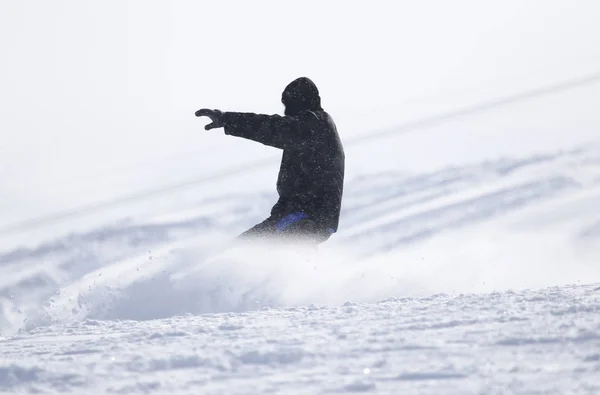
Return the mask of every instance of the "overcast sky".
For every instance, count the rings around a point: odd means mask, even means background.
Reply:
[[[0,0],[0,195],[0,226],[40,215],[171,183],[255,158],[278,154],[267,147],[223,136],[220,130],[207,133],[192,113],[200,107],[271,113],[281,112],[280,93],[287,83],[298,76],[310,76],[321,90],[324,107],[333,115],[342,138],[389,127],[420,117],[537,86],[600,71],[600,3],[594,0],[534,1],[319,1],[290,2],[278,1],[22,1]],[[538,106],[534,115],[539,119],[561,107],[568,115],[548,123],[546,133],[563,134],[567,140],[579,132],[583,141],[600,133],[600,117],[593,111],[600,99],[598,88],[549,107]],[[501,125],[507,130],[531,120],[531,113],[517,110],[495,118],[479,119],[476,129],[481,131]],[[419,158],[402,164],[421,163],[434,166],[440,146],[422,143]],[[353,165],[377,162],[377,148],[371,148],[372,157],[355,157]],[[471,148],[461,150],[462,159],[479,149],[475,142],[463,141]]]

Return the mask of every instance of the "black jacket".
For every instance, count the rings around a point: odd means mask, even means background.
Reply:
[[[279,199],[272,209],[271,216],[276,219],[293,212],[302,211],[311,217],[322,230],[331,229],[337,232],[342,199],[345,162],[344,150],[332,117],[318,106],[315,110],[289,111],[289,104],[286,114],[293,113],[287,116],[232,112],[223,113],[223,121],[226,134],[248,139],[283,150],[282,160],[277,183]]]

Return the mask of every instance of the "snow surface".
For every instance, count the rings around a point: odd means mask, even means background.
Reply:
[[[36,246],[12,249],[1,254],[0,301],[0,390],[9,392],[144,393],[348,393],[355,392],[440,394],[561,393],[600,393],[600,212],[600,145],[581,144],[567,148],[519,157],[502,157],[422,172],[382,172],[348,179],[340,231],[316,253],[299,249],[290,254],[270,246],[227,248],[232,236],[263,217],[274,200],[273,192],[236,194],[225,193],[157,213],[152,217],[126,219],[55,239]]]
[[[421,298],[392,298],[369,304],[347,303],[331,307],[311,305],[282,308],[265,308],[256,312],[186,315],[147,321],[85,319],[65,325],[42,327],[1,342],[3,362],[0,372],[1,389],[5,391],[70,391],[80,393],[290,393],[299,394],[364,392],[438,394],[503,394],[598,393],[600,386],[600,324],[598,320],[600,285],[556,287],[533,291],[449,295],[439,294]]]

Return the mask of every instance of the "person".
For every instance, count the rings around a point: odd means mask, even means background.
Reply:
[[[212,122],[204,129],[224,128],[224,134],[251,140],[283,150],[282,158],[277,183],[279,198],[267,219],[241,234],[237,239],[272,239],[294,241],[306,241],[317,245],[326,241],[338,230],[343,191],[345,163],[345,153],[333,119],[322,107],[319,91],[313,81],[306,77],[301,77],[289,83],[283,91],[281,100],[285,108],[284,116],[222,111],[203,108],[194,113],[198,117],[207,116]]]

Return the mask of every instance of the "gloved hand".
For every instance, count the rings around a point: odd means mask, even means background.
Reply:
[[[209,130],[215,128],[219,128],[224,127],[223,117],[223,113],[219,110],[203,109],[198,110],[195,114],[198,117],[205,116],[209,118],[212,122],[205,126],[205,130]]]

